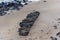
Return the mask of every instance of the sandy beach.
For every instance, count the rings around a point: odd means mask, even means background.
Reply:
[[[60,18],[60,0],[46,0],[48,2],[43,2],[44,0],[42,0],[38,2],[32,2],[27,5],[26,5],[19,10],[20,11],[14,10],[9,10],[9,11],[6,15],[2,16],[0,16],[0,40],[51,40],[50,36],[51,37],[52,36],[58,38],[58,40],[60,40],[60,38],[57,36],[56,35],[57,32],[60,32],[60,24],[57,22],[60,22],[58,19]],[[40,12],[40,15],[32,27],[28,36],[19,36],[18,31],[19,26],[20,28],[19,24],[26,16],[28,14],[34,10],[36,10]],[[52,26],[57,25],[57,29],[56,29]]]

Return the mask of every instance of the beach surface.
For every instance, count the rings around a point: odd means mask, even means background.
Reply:
[[[19,10],[20,11],[14,10],[9,10],[6,15],[2,16],[0,16],[0,40],[51,40],[50,36],[51,37],[52,36],[58,38],[58,40],[60,40],[60,38],[57,36],[56,35],[57,32],[60,32],[60,22],[59,24],[60,20],[59,22],[60,14],[60,0],[46,0],[46,2],[43,1],[45,0],[42,0],[38,2],[32,2],[27,5],[26,5]],[[34,10],[36,10],[40,12],[40,16],[38,18],[35,22],[30,31],[28,36],[20,36],[18,33],[18,28],[20,28],[19,24],[27,15],[28,14]],[[57,28],[54,28],[54,25],[57,25]]]

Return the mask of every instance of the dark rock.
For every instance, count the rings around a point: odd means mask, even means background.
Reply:
[[[51,40],[57,40],[57,38],[53,37],[51,37]]]
[[[5,11],[12,10],[20,10],[20,6],[21,7],[25,6],[21,3],[23,2],[19,0],[15,0],[11,2],[4,2],[0,3],[0,10]],[[26,5],[29,3],[25,3],[29,1],[27,0],[23,0],[23,1],[25,4]],[[2,12],[0,11],[1,12],[0,15],[2,15]],[[2,10],[2,9],[3,9],[4,10]],[[4,14],[4,13],[3,12],[3,14]]]
[[[48,2],[46,0],[42,2]]]
[[[21,1],[18,1],[18,5],[22,7],[23,7],[23,4],[22,6]]]
[[[23,4],[25,5],[29,4],[27,3]]]
[[[57,25],[54,25],[54,28],[57,29]]]
[[[4,12],[0,12],[0,16],[2,16],[8,13]]]
[[[57,19],[60,20],[60,18]]]
[[[56,35],[56,36],[60,36],[60,32],[59,31]]]
[[[26,2],[26,0],[23,0],[23,2]]]
[[[38,11],[34,11],[34,12],[27,15],[26,19],[22,20],[23,21],[19,23],[19,24],[21,28],[19,28],[19,35],[27,36],[30,30],[30,29],[34,23],[35,21],[38,17],[40,13]]]

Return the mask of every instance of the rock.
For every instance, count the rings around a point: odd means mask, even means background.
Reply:
[[[53,37],[51,37],[51,40],[57,40],[57,38]]]
[[[57,19],[60,20],[60,18]]]
[[[29,4],[27,3],[23,4],[25,5]]]
[[[40,13],[38,11],[34,11],[33,13],[28,14],[26,18],[23,20],[21,20],[23,21],[19,23],[19,26],[22,28],[19,28],[19,35],[26,36],[27,36],[30,30],[30,29],[33,25],[35,21],[38,17]]]
[[[47,2],[48,1],[44,0],[43,2]]]
[[[8,14],[2,10],[0,10],[0,16],[2,16],[6,14]]]
[[[24,2],[26,6],[28,3],[26,3],[26,0],[22,0],[24,1],[22,2],[19,0],[15,0],[11,2],[4,2],[0,3],[0,11],[3,7],[3,10],[2,11],[14,10],[20,10],[20,6],[21,7],[25,6],[22,4]],[[2,15],[2,13],[1,11],[0,15]]]
[[[52,26],[56,29],[57,29],[57,25]]]
[[[59,31],[56,35],[56,36],[60,36],[60,32]]]
[[[20,31],[19,30],[19,35],[26,36],[28,35],[29,31],[28,27],[27,30],[25,26],[24,28],[19,29]]]

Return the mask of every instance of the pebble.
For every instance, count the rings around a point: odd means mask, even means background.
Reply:
[[[56,29],[57,29],[57,25],[52,26]]]
[[[44,0],[43,2],[47,2],[48,1]]]
[[[60,36],[60,32],[59,31],[56,35],[56,36]]]

